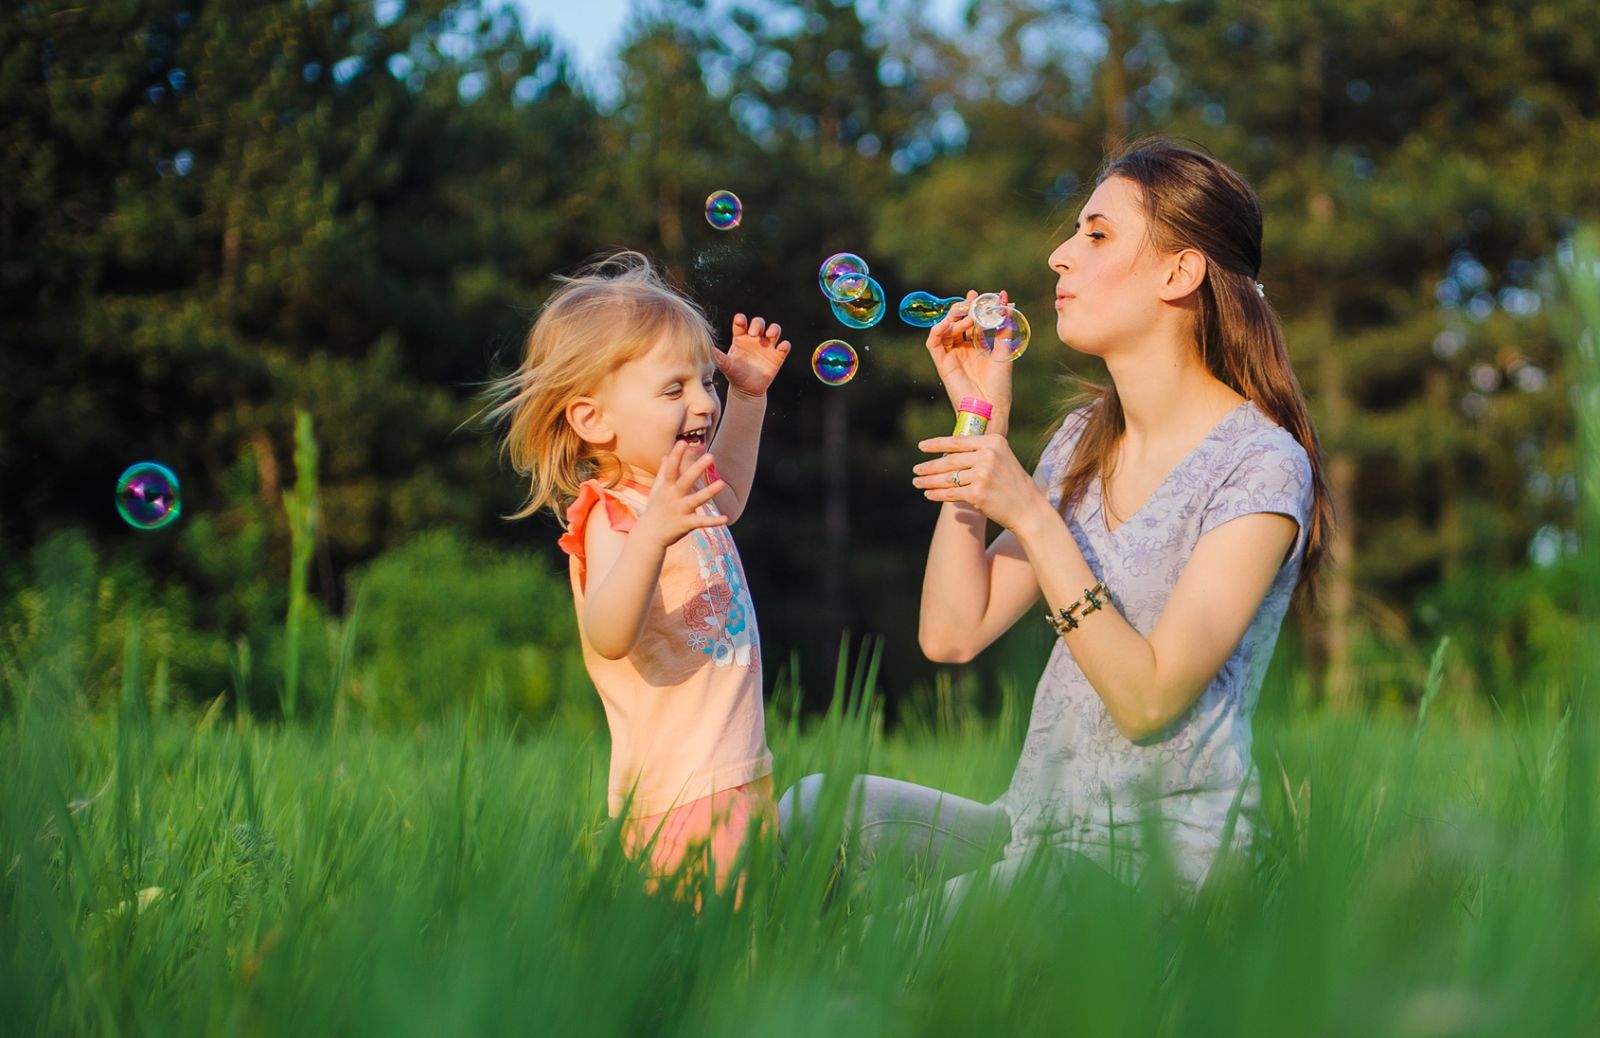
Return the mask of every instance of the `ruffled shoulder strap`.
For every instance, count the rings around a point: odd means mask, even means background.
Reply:
[[[631,531],[637,519],[633,510],[622,497],[595,478],[580,484],[578,496],[568,508],[566,515],[568,530],[558,539],[558,547],[579,562],[581,574],[585,568],[585,536],[588,523],[597,505],[603,505],[606,519],[612,529],[624,533]]]

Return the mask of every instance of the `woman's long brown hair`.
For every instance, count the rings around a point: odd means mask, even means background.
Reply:
[[[1195,328],[1197,349],[1208,370],[1295,437],[1310,458],[1314,499],[1297,588],[1314,604],[1318,594],[1318,573],[1332,535],[1334,514],[1324,479],[1322,455],[1299,382],[1290,363],[1278,317],[1258,291],[1263,219],[1259,200],[1244,178],[1211,155],[1161,138],[1136,141],[1108,159],[1095,180],[1096,185],[1118,176],[1138,186],[1153,243],[1166,251],[1194,248],[1207,258],[1207,273],[1199,289]],[[1071,510],[1095,478],[1112,473],[1116,446],[1125,430],[1125,419],[1115,385],[1072,378],[1080,393],[1094,402],[1061,484],[1064,507]]]

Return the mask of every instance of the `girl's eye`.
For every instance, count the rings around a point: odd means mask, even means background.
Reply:
[[[1103,240],[1107,236],[1102,232],[1092,232],[1087,235],[1092,239],[1097,240]]]

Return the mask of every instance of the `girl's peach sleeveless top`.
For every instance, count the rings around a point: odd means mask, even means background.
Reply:
[[[612,815],[651,816],[771,773],[772,759],[765,740],[759,636],[741,561],[727,526],[694,530],[668,548],[639,641],[623,660],[601,657],[582,634],[582,656],[604,706],[612,741],[607,802]],[[647,500],[642,488],[628,482],[612,489],[590,479],[567,511],[568,531],[558,542],[569,557],[569,574],[578,616],[582,617],[587,576],[583,541],[588,522],[600,515],[618,532],[631,531]],[[717,515],[714,503],[701,510]]]

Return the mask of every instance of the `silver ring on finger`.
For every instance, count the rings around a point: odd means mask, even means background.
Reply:
[[[961,478],[960,470],[956,470],[951,472],[951,481],[954,486],[959,487],[963,485]]]

